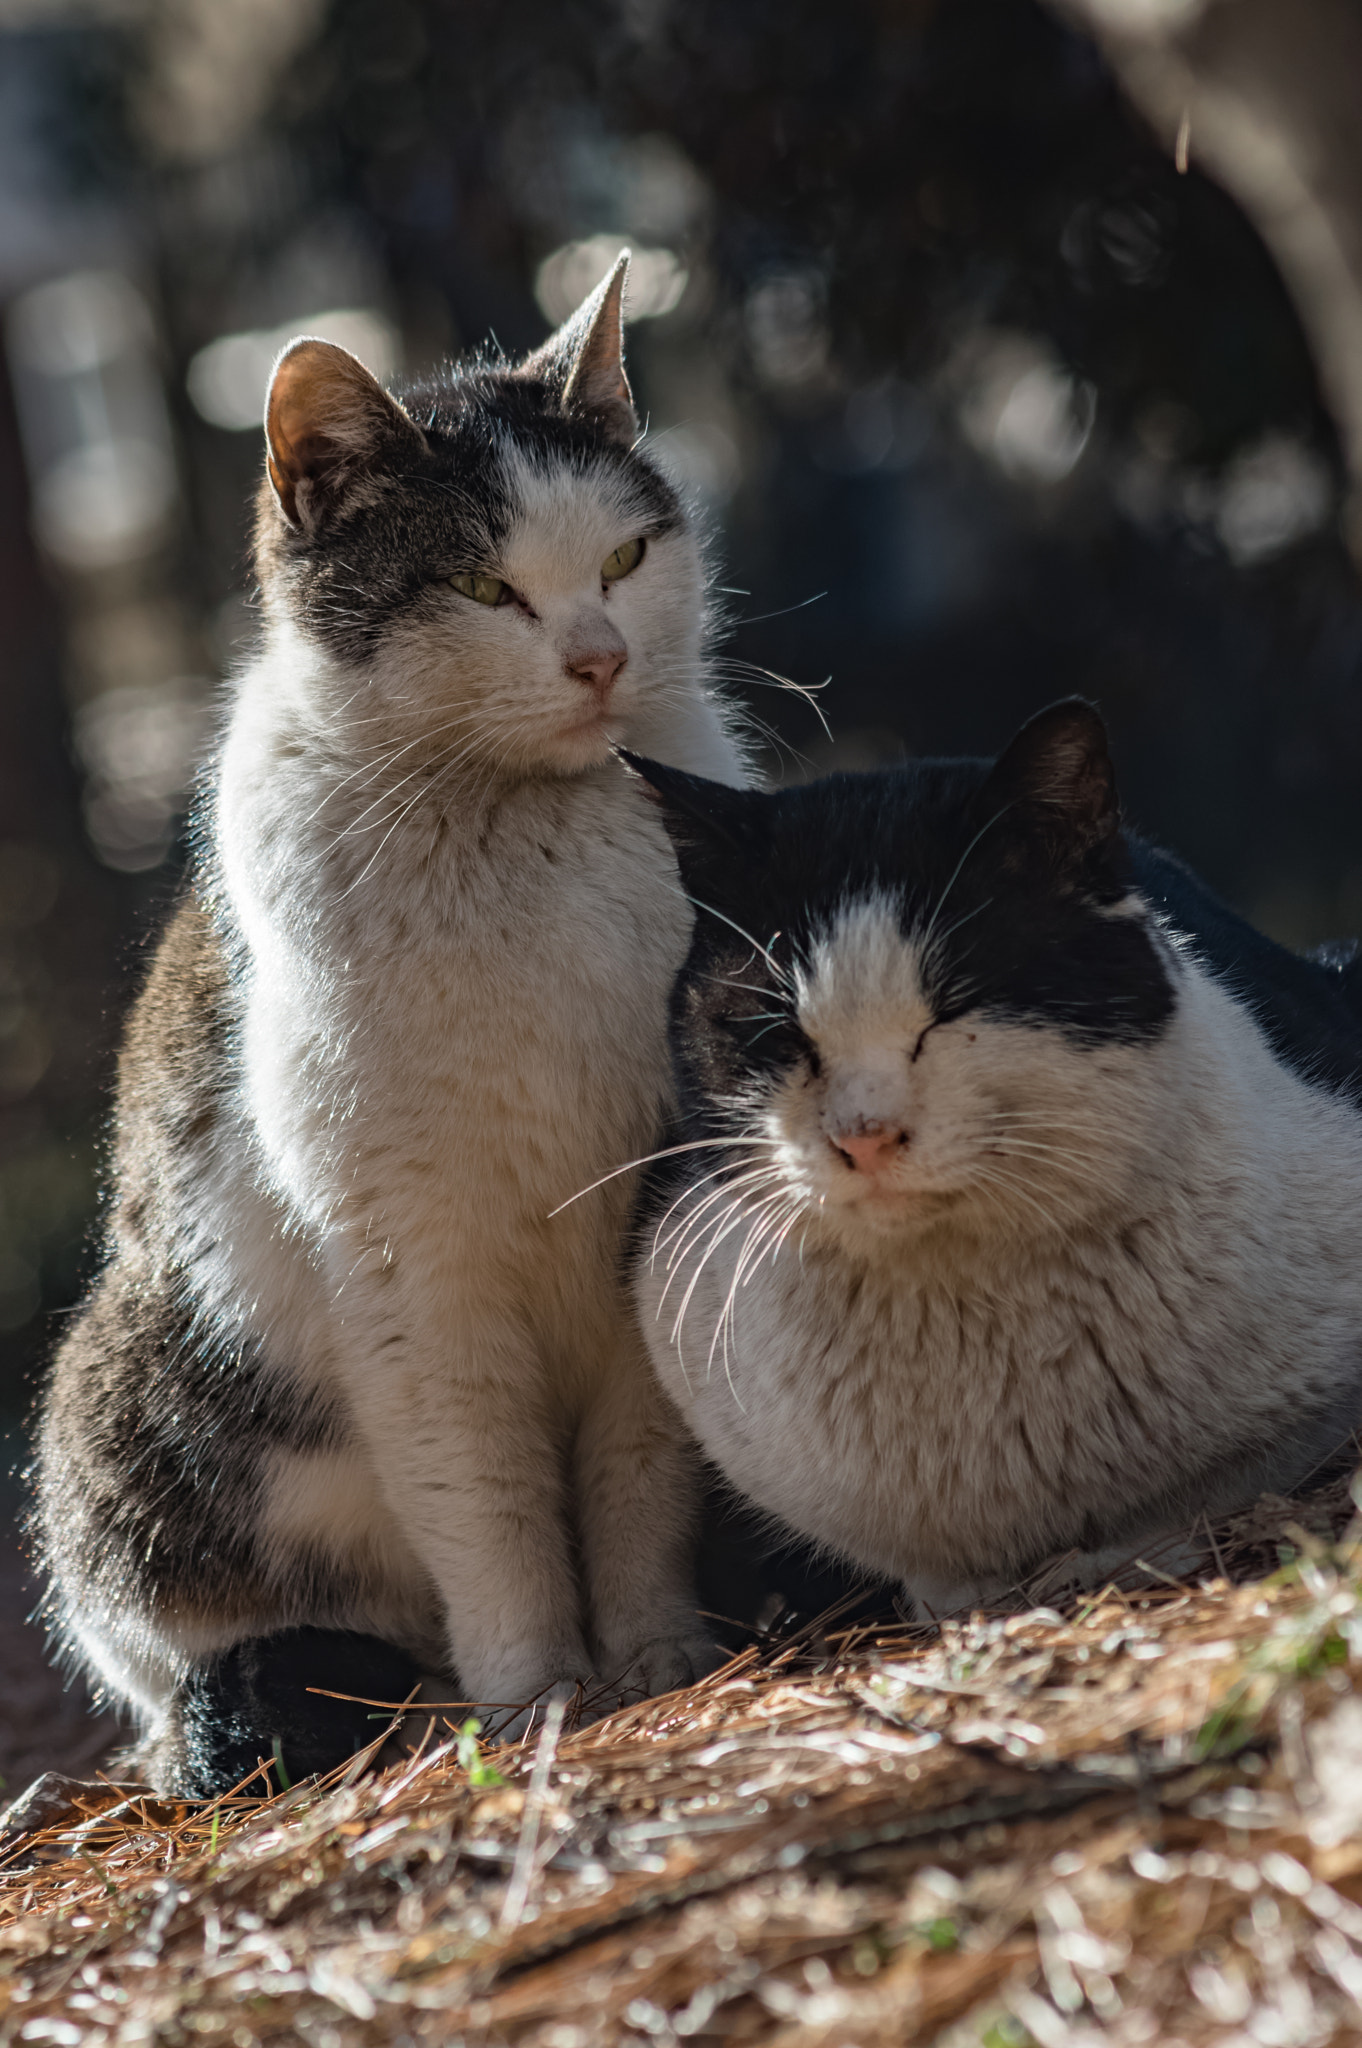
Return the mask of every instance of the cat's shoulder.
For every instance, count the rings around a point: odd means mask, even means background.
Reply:
[[[1129,841],[1135,884],[1158,915],[1171,942],[1184,951],[1252,1014],[1279,1061],[1301,1078],[1362,1105],[1362,972],[1356,943],[1326,948],[1314,956],[1295,953],[1262,933],[1226,905],[1183,861],[1133,835]]]

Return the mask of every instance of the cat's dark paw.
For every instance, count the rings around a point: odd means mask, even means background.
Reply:
[[[382,1733],[390,1718],[388,1702],[400,1705],[421,1682],[422,1670],[407,1653],[375,1638],[347,1632],[299,1628],[237,1644],[184,1684],[170,1728],[150,1746],[152,1770],[164,1789],[190,1797],[211,1798],[233,1790],[265,1763],[274,1768],[255,1776],[245,1791],[259,1796],[340,1767]]]

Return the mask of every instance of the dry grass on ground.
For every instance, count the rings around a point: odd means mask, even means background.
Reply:
[[[377,1777],[192,1808],[110,1790],[11,1846],[0,1868],[0,2040],[88,2048],[137,2043],[516,2044],[516,2048],[595,2048],[602,2043],[757,2042],[796,2048],[935,2043],[944,2048],[1075,2048],[1094,2043],[1300,2048],[1362,2040],[1362,1699],[1362,1548],[1355,1529],[1339,1544],[1301,1537],[1298,1558],[1263,1581],[1092,1596],[1069,1607],[948,1623],[933,1640],[908,1630],[825,1630],[747,1652],[691,1693],[652,1701],[584,1730],[483,1754],[452,1736]],[[1271,1551],[1285,1508],[1237,1531],[1230,1568]]]

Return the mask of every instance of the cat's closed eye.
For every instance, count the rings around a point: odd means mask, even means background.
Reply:
[[[461,594],[481,604],[492,607],[504,605],[513,601],[514,592],[504,580],[486,573],[470,572],[455,572],[448,577],[448,584]]]
[[[632,573],[643,559],[646,549],[646,540],[640,537],[623,543],[606,558],[601,569],[602,582],[607,583],[620,580]]]
[[[793,1066],[802,1061],[816,1074],[820,1071],[817,1049],[794,1016],[779,1009],[745,1013],[733,1013],[720,1020],[723,1028],[731,1035],[741,1053],[753,1053],[759,1042],[765,1041],[762,1055],[767,1064]]]

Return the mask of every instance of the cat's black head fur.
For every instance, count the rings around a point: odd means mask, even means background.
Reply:
[[[1120,822],[1104,728],[1092,707],[1074,699],[1033,718],[999,760],[929,760],[871,774],[841,775],[768,794],[730,789],[626,756],[658,795],[697,919],[692,948],[674,997],[674,1037],[690,1108],[700,1096],[731,1100],[744,1084],[816,1052],[801,1040],[784,974],[803,965],[849,903],[878,898],[893,902],[903,936],[920,952],[922,988],[935,1023],[975,1014],[1058,1030],[1073,1042],[1133,1044],[1157,1039],[1171,1018],[1175,997],[1166,954],[1145,923],[1122,908],[1131,886],[1131,852]]]

